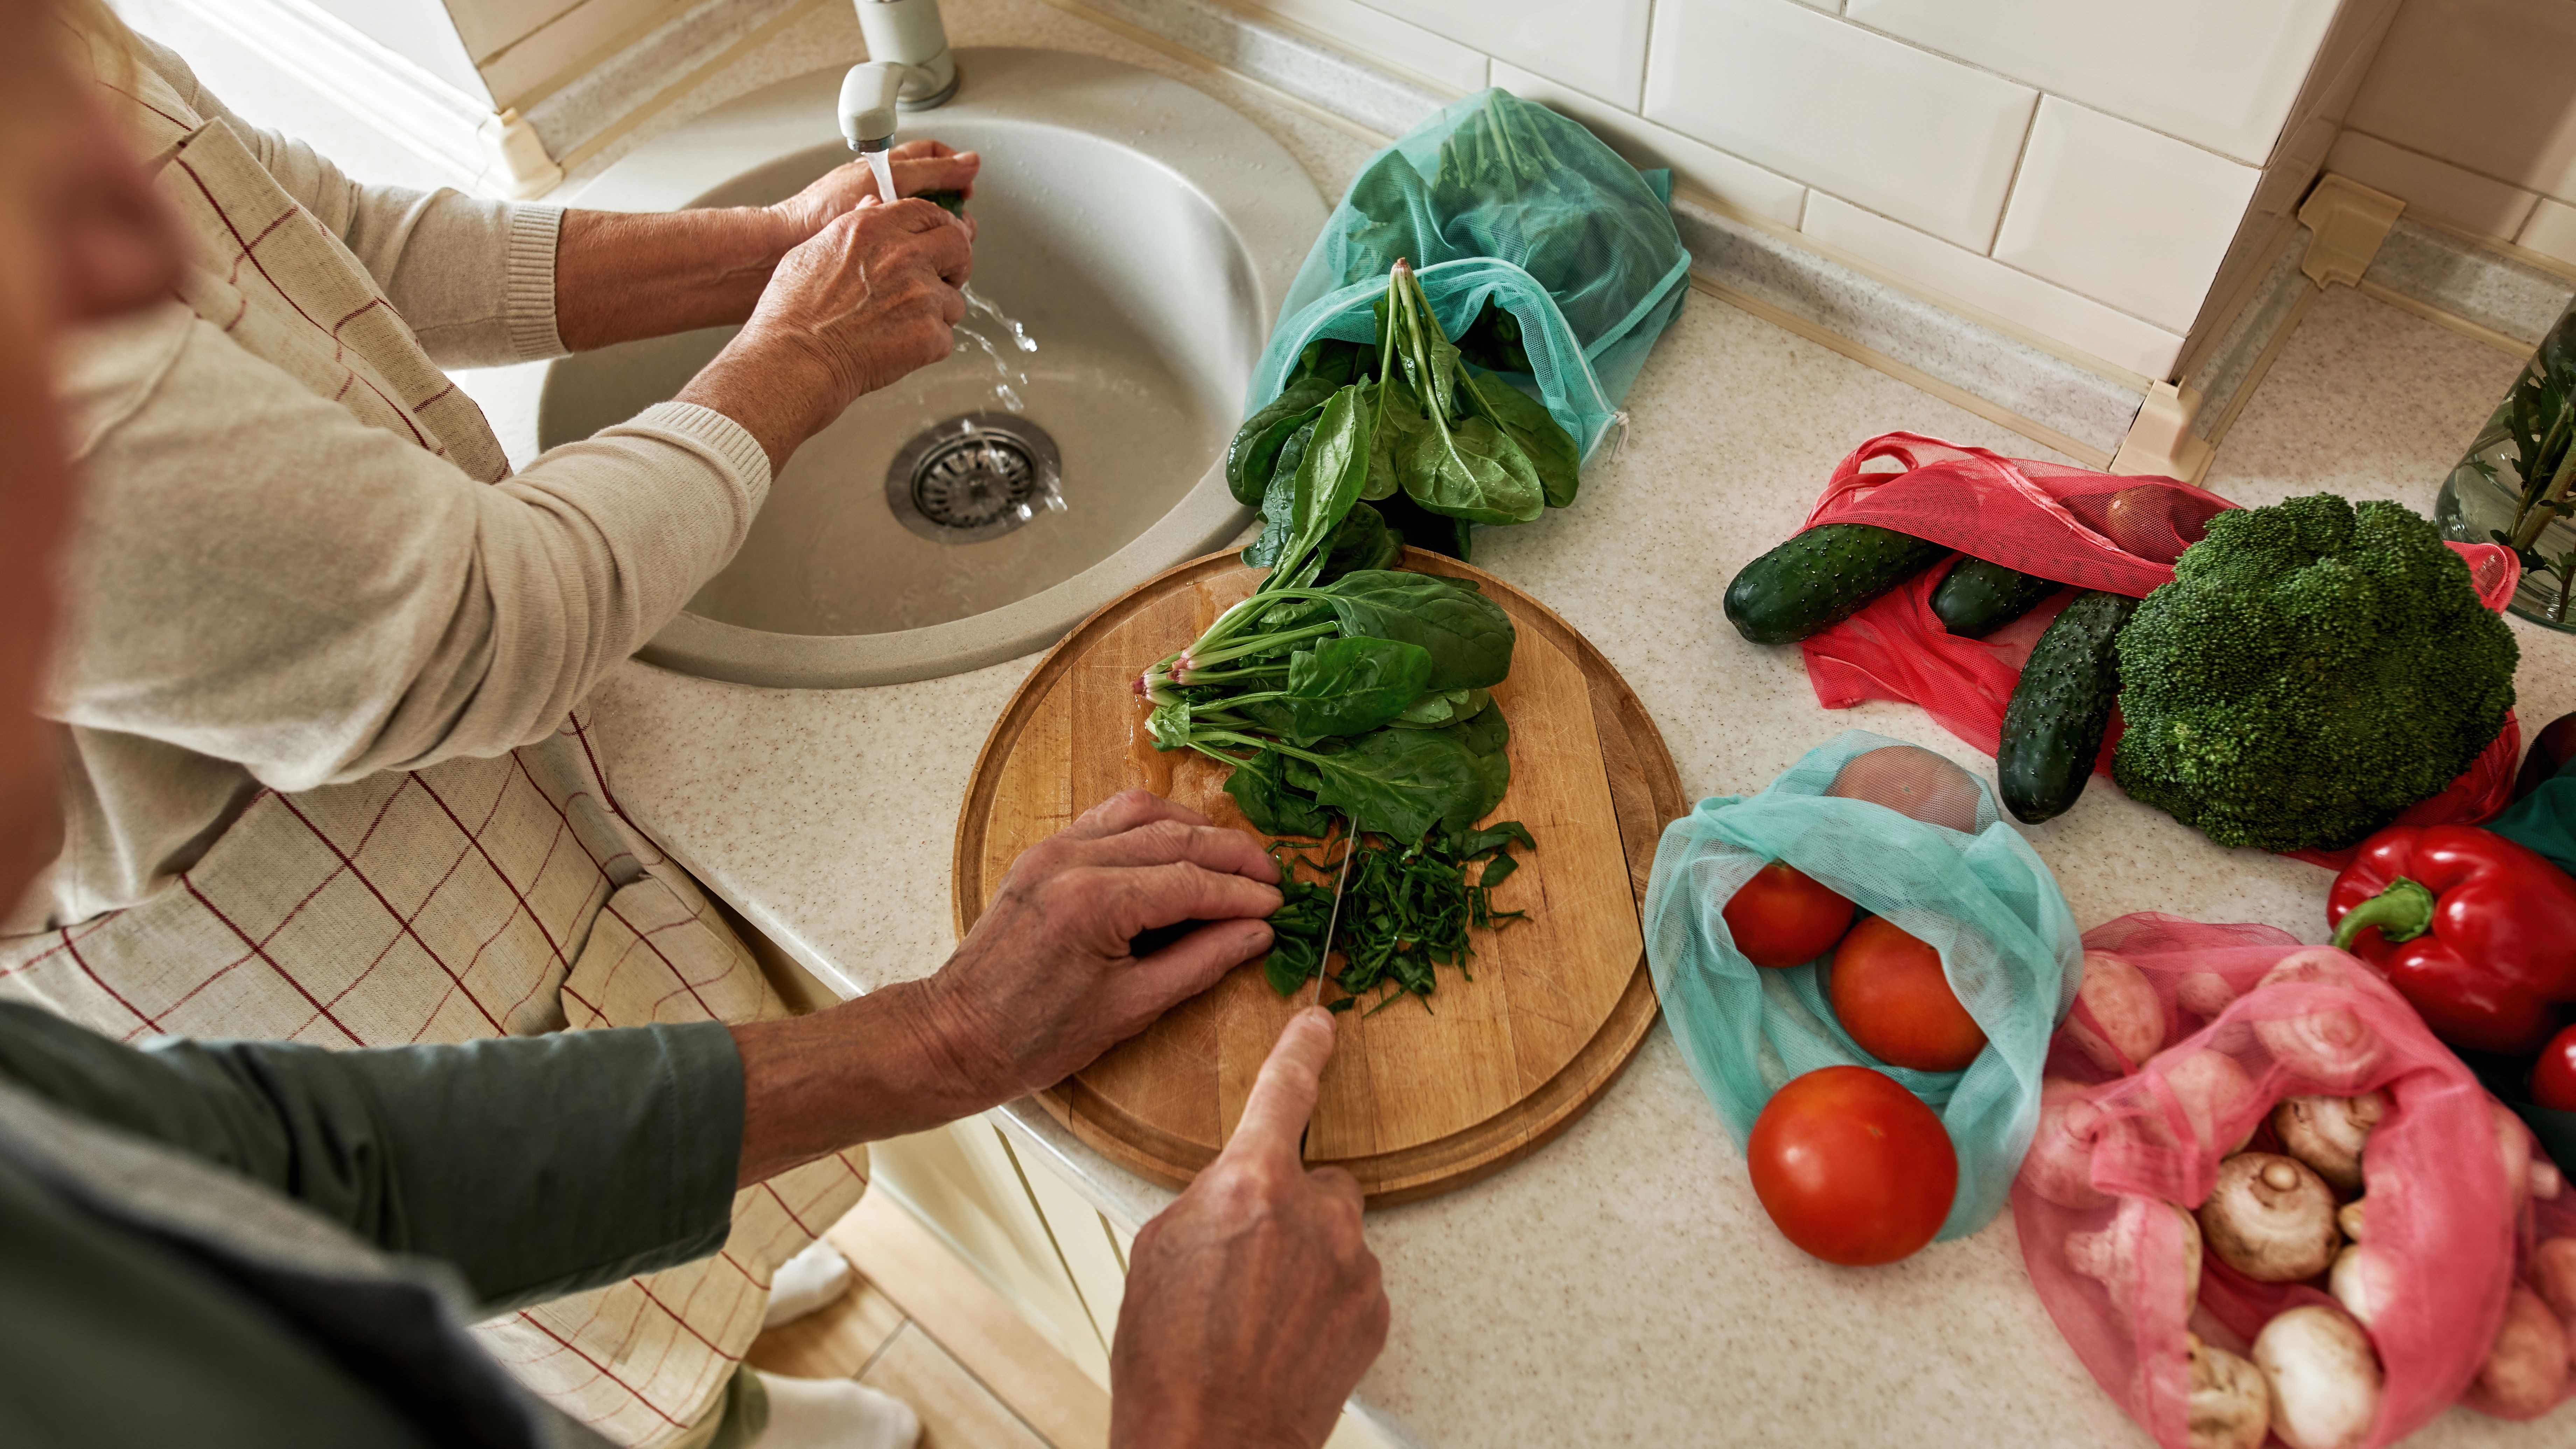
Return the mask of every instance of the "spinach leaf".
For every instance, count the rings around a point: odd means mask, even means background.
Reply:
[[[1295,537],[1296,482],[1322,413],[1320,408],[1294,428],[1279,451],[1277,464],[1261,502],[1262,533],[1243,551],[1242,560],[1247,567],[1272,567]]]
[[[1325,595],[1345,633],[1419,644],[1431,654],[1433,669],[1423,688],[1432,691],[1492,687],[1508,674],[1515,633],[1510,619],[1501,608],[1468,585],[1436,576],[1394,571],[1357,571],[1342,578]]]
[[[1265,834],[1320,839],[1328,833],[1331,818],[1285,779],[1285,768],[1290,762],[1275,749],[1266,748],[1238,764],[1223,786],[1250,823]]]
[[[1500,851],[1515,841],[1530,849],[1536,849],[1534,838],[1520,821],[1507,821],[1463,834],[1455,840],[1452,851],[1462,859],[1471,860]]]
[[[1580,456],[1574,441],[1542,404],[1496,376],[1467,374],[1463,380],[1471,408],[1519,446],[1542,485],[1546,507],[1562,508],[1572,504],[1579,488]]]
[[[1508,754],[1509,728],[1499,707],[1488,707],[1467,721],[1432,733],[1456,743],[1475,760],[1482,804],[1465,819],[1469,825],[1499,805],[1507,793],[1512,773]]]
[[[1307,344],[1290,376],[1292,380],[1319,379],[1336,388],[1367,379],[1374,373],[1377,349],[1371,344],[1332,338],[1320,338]]]
[[[1477,688],[1425,693],[1388,723],[1393,727],[1435,729],[1459,723],[1483,710],[1491,697],[1486,689]]]
[[[1404,540],[1388,527],[1381,512],[1366,502],[1355,503],[1327,544],[1323,566],[1313,583],[1324,586],[1354,571],[1389,569],[1399,558]]]
[[[1524,523],[1536,519],[1546,507],[1546,489],[1528,455],[1510,437],[1481,415],[1453,424],[1434,415],[1428,428],[1408,439],[1397,464],[1397,474],[1407,493],[1425,509],[1475,523],[1500,524]]]
[[[1424,509],[1400,489],[1396,494],[1374,504],[1391,528],[1399,534],[1407,545],[1464,561],[1471,559],[1471,526],[1467,521]]]
[[[1237,502],[1254,507],[1262,502],[1284,446],[1291,434],[1318,412],[1335,387],[1322,378],[1300,378],[1290,382],[1280,396],[1248,418],[1230,443],[1224,467],[1229,490]]]
[[[1432,667],[1429,652],[1415,644],[1377,638],[1347,636],[1323,641],[1290,657],[1284,702],[1291,711],[1300,744],[1326,737],[1358,735],[1384,724],[1419,695]]]
[[[1274,576],[1295,584],[1308,583],[1323,564],[1323,548],[1355,504],[1366,478],[1371,437],[1370,417],[1359,405],[1359,387],[1349,385],[1336,391],[1318,415],[1311,439],[1301,454],[1283,520],[1289,532],[1273,563]],[[1271,502],[1266,496],[1264,510],[1268,516]]]
[[[1442,332],[1412,271],[1399,267],[1390,282],[1394,350],[1409,383],[1422,402],[1427,425],[1392,452],[1394,472],[1403,489],[1427,510],[1481,523],[1519,523],[1535,519],[1545,507],[1546,490],[1526,452],[1488,418],[1461,405],[1473,392],[1461,377],[1458,349]]]
[[[1501,305],[1497,296],[1489,294],[1478,313],[1456,340],[1463,360],[1492,371],[1525,374],[1533,373],[1534,369],[1523,345],[1521,326],[1517,317]]]
[[[1395,497],[1402,487],[1397,458],[1407,450],[1411,438],[1428,426],[1419,400],[1399,377],[1374,385],[1369,396],[1374,420],[1369,474],[1360,496],[1366,501],[1375,502]]]
[[[1378,730],[1353,738],[1344,749],[1316,756],[1318,804],[1342,812],[1354,832],[1372,832],[1408,843],[1421,841],[1435,826],[1454,831],[1471,826],[1479,814],[1485,783],[1476,758],[1464,745],[1437,732]]]

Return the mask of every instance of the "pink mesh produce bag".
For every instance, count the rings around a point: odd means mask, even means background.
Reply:
[[[2185,1449],[2193,1378],[2186,1331],[2241,1359],[2274,1316],[2310,1304],[2363,1320],[2385,1384],[2340,1445],[2379,1446],[2398,1440],[2457,1400],[2475,1379],[2503,1316],[2516,1253],[2507,1177],[2486,1093],[2392,989],[2357,958],[2257,925],[2212,925],[2141,913],[2087,931],[2085,981],[2050,1050],[2039,1130],[2011,1197],[2025,1263],[2044,1306],[2102,1387],[2164,1446]],[[2363,1313],[2345,1314],[2324,1273],[2296,1282],[2261,1282],[2196,1249],[2206,1234],[2191,1214],[2211,1198],[2224,1161],[2240,1151],[2287,1152],[2272,1111],[2286,1097],[2352,1098],[2377,1092],[2382,1112],[2353,1171],[2368,1207],[2359,1248],[2371,1261]],[[2197,1294],[2186,1261],[2200,1259]]]
[[[2173,578],[2171,565],[2213,513],[2239,506],[2208,491],[2169,478],[2116,475],[2000,454],[1899,431],[1868,440],[1839,463],[1803,526],[1834,522],[1874,524],[1926,539],[2037,576],[2141,598]],[[2070,596],[2057,597],[1982,640],[1951,635],[1932,612],[1929,600],[1951,565],[1941,565],[1875,601],[1855,615],[1800,644],[1818,703],[1833,710],[1880,698],[1918,704],[1954,735],[1991,755],[1997,751],[2004,709],[2033,646]],[[2475,823],[2507,805],[2521,748],[2517,724],[2509,717],[2503,733],[2447,791],[2412,807],[2393,824]],[[2500,611],[2510,599],[2521,575],[2515,555],[2502,546],[2452,544],[2468,563],[2482,601]],[[2122,726],[2115,715],[2095,769],[2107,776]],[[2298,858],[2339,867],[2347,852],[2300,852]],[[1880,458],[1900,464],[1898,471],[1862,471]]]
[[[2516,1267],[2501,1326],[2489,1346],[2483,1366],[2462,1397],[2462,1405],[2496,1417],[2525,1420],[2546,1416],[2576,1394],[2576,1192],[2513,1111],[2491,1097],[2488,1101],[2506,1169],[2508,1201],[2516,1206]],[[2570,1439],[2576,1439],[2576,1424],[2570,1424]]]

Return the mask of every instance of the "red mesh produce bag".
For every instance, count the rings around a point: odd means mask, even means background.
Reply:
[[[2196,1297],[2187,1294],[2186,1244],[2202,1237],[2183,1212],[2209,1200],[2223,1160],[2242,1150],[2284,1152],[2271,1115],[2282,1098],[2383,1093],[2384,1108],[2357,1167],[2368,1209],[2362,1235],[2378,1294],[2364,1316],[2385,1387],[2354,1443],[2385,1446],[2425,1423],[2471,1386],[2503,1316],[2515,1250],[2507,1177],[2485,1092],[2392,989],[2358,959],[2259,925],[2215,925],[2140,913],[2087,932],[2086,986],[2052,1045],[2038,1135],[2013,1189],[2013,1209],[2028,1271],[2045,1307],[2104,1390],[2164,1445],[2184,1449],[2191,1377],[2185,1331],[2241,1358],[2274,1315],[2302,1305],[2335,1306],[2325,1274],[2293,1283],[2257,1282],[2205,1252]]]
[[[2462,1405],[2496,1417],[2524,1420],[2542,1417],[2576,1395],[2576,1192],[2513,1111],[2491,1097],[2489,1103],[2506,1171],[2508,1200],[2518,1205],[2516,1270],[2502,1325],[2488,1348],[2487,1360],[2461,1399]]]
[[[1832,522],[1866,523],[1902,531],[2030,574],[2140,598],[2172,578],[2171,564],[2210,515],[2239,505],[2171,478],[2109,475],[1899,432],[1870,439],[1840,462],[1803,526]],[[1997,751],[2004,708],[2033,645],[2070,596],[2056,598],[1981,641],[1950,635],[1930,609],[1930,597],[1951,565],[1940,565],[1800,645],[1819,704],[1835,710],[1876,698],[1919,704],[1950,732],[1990,755]],[[2393,824],[2476,823],[2508,805],[2520,750],[2518,726],[2509,715],[2504,731],[2450,789],[2409,809]],[[2519,582],[2519,562],[2501,545],[2456,545],[2488,607],[2502,610]],[[2115,715],[2096,768],[2107,777],[2121,726]],[[2297,858],[2339,867],[2349,853],[2310,851]],[[1900,470],[1862,472],[1865,463],[1892,459]]]

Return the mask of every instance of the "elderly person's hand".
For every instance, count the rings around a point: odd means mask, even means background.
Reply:
[[[879,203],[881,197],[874,172],[865,160],[853,160],[836,167],[792,197],[768,207],[799,240],[809,238],[839,216],[861,205]],[[898,198],[908,198],[935,191],[957,191],[970,196],[981,162],[977,152],[959,152],[936,139],[920,139],[897,144],[887,152]]]
[[[843,213],[782,259],[743,330],[677,396],[733,418],[763,444],[775,470],[805,440],[829,424],[855,398],[947,356],[965,306],[960,290],[971,269],[971,234],[960,220],[926,200],[906,199],[889,206],[864,204]]]
[[[847,1145],[941,1125],[1060,1081],[1270,945],[1266,916],[1280,904],[1277,867],[1248,833],[1214,827],[1195,812],[1137,789],[1111,798],[1019,857],[981,919],[935,977],[881,989],[815,1015],[734,1028],[745,1066],[746,1120],[740,1175],[745,1185]],[[1137,954],[1136,936],[1189,922],[1200,923],[1177,940]]]
[[[1299,1148],[1336,1035],[1330,1013],[1312,1007],[1293,1018],[1262,1067],[1232,1140],[1173,1206],[1147,1224],[1135,1240],[1112,1352],[1112,1443],[1119,1449],[1222,1445],[1251,1449],[1313,1449],[1325,1442],[1349,1393],[1384,1346],[1391,1318],[1378,1261],[1362,1240],[1362,1193],[1352,1176],[1338,1168],[1305,1169]]]

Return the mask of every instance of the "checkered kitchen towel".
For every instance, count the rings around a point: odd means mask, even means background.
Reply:
[[[127,1039],[163,1033],[374,1046],[661,1021],[769,1019],[786,1008],[694,883],[619,813],[578,714],[553,737],[497,759],[463,759],[289,795],[263,792],[174,885],[133,907],[65,929],[0,940],[0,989]],[[147,67],[120,99],[193,243],[182,299],[231,338],[369,423],[408,439],[486,483],[508,476],[508,461],[478,408],[439,371],[354,256],[281,188],[223,123],[208,124]],[[711,1259],[520,1312],[482,1327],[489,1348],[534,1391],[617,1442],[641,1446],[669,1441],[710,1410],[759,1327],[774,1270],[853,1205],[865,1186],[865,1154],[852,1151],[740,1193],[727,1247]]]

